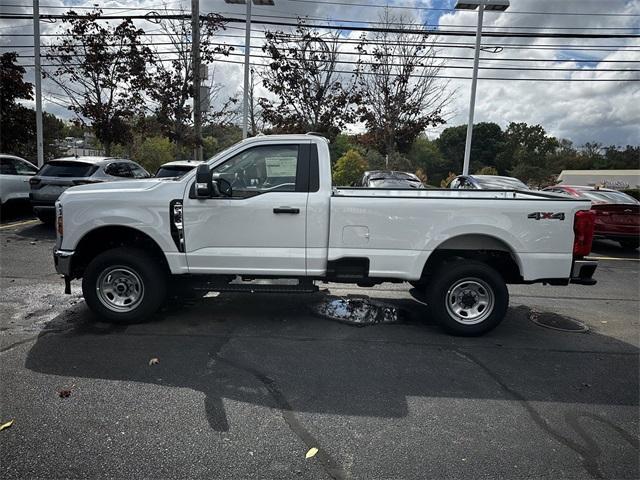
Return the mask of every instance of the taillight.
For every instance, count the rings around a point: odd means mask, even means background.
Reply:
[[[29,184],[34,186],[39,184],[42,181],[38,178],[32,177],[29,180]]]
[[[574,232],[575,236],[574,240],[573,251],[573,256],[587,256],[591,251],[595,222],[595,213],[591,210],[582,210],[577,212],[576,211],[574,222]]]

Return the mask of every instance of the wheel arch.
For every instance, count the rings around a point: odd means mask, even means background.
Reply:
[[[469,233],[455,236],[441,242],[431,253],[427,259],[422,271],[421,279],[426,279],[444,263],[458,259],[466,259],[478,261],[488,264],[501,274],[507,283],[519,283],[523,281],[521,261],[513,248],[505,241],[493,235],[482,233]]]
[[[95,228],[87,232],[78,242],[74,252],[71,268],[73,278],[78,278],[82,277],[87,266],[92,259],[99,254],[109,249],[128,246],[138,248],[151,255],[159,261],[162,268],[165,272],[170,273],[170,269],[165,255],[158,243],[149,235],[134,227],[128,226],[124,226],[109,225]]]

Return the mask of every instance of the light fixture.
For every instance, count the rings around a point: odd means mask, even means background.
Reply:
[[[477,9],[481,5],[483,5],[485,10],[494,11],[503,11],[507,9],[510,5],[509,0],[458,0],[455,6],[455,9],[462,10],[473,10]]]

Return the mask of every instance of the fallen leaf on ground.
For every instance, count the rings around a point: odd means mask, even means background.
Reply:
[[[159,364],[159,359],[154,357],[149,360],[149,365],[155,365]]]
[[[314,447],[313,447],[309,449],[305,456],[306,459],[314,457],[318,452],[318,448]]]
[[[58,395],[61,398],[67,398],[71,395],[72,391],[69,389],[62,389],[57,391]]]
[[[0,431],[1,431],[5,429],[9,428],[13,425],[14,421],[15,420],[11,420],[7,422],[0,425]]]

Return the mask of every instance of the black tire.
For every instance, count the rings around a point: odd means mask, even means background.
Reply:
[[[637,249],[640,245],[640,239],[638,238],[631,238],[629,239],[624,239],[619,241],[620,244],[623,249],[628,250],[633,250]]]
[[[136,248],[128,247],[122,247],[105,251],[94,258],[87,267],[82,278],[82,289],[85,300],[90,309],[100,317],[110,322],[125,324],[138,323],[149,319],[162,305],[166,299],[167,283],[167,274],[156,259],[144,251]],[[120,284],[114,281],[108,285],[113,285],[112,290],[116,290],[123,285],[124,292],[122,296],[117,292],[105,293],[106,289],[98,288],[117,275],[122,276]],[[116,310],[115,303],[128,292],[132,292],[130,297],[138,299],[122,305],[121,310]],[[134,288],[137,283],[139,288]],[[109,300],[109,294],[113,299]]]
[[[509,293],[503,277],[491,267],[483,263],[470,260],[459,260],[452,262],[444,263],[432,277],[432,281],[426,288],[426,299],[431,313],[444,329],[451,334],[461,336],[479,336],[493,329],[504,319],[509,303]],[[466,305],[472,303],[473,307],[467,309]],[[457,308],[460,312],[457,316],[454,312]],[[454,295],[455,291],[461,292],[459,296]],[[465,313],[470,318],[462,318]],[[451,298],[458,299],[452,303]]]

